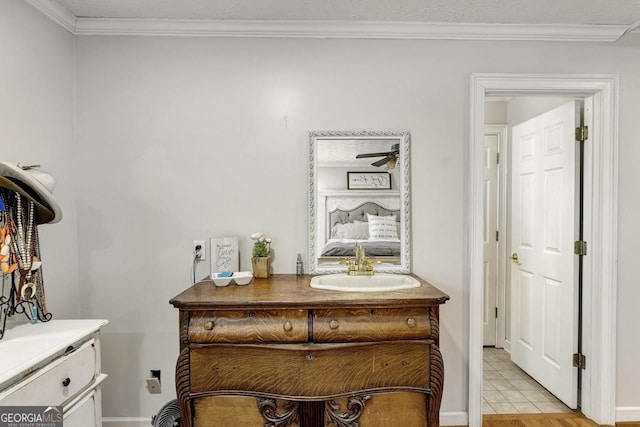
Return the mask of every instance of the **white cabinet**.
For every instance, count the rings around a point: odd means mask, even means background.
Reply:
[[[0,406],[22,406],[26,405],[49,406],[64,406],[64,426],[101,427],[101,395],[100,386],[106,375],[101,372],[100,328],[108,323],[104,320],[53,320],[47,323],[31,324],[23,324],[7,328],[4,338],[0,342]]]

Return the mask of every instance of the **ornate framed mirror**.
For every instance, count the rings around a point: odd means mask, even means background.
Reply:
[[[374,270],[381,272],[410,273],[410,237],[409,132],[365,131],[349,132],[320,131],[309,133],[309,265],[311,274],[322,274],[346,272],[346,267],[339,262],[353,256],[356,242],[365,248],[366,256],[375,260]]]

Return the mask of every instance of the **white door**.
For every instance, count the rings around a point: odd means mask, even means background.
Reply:
[[[496,314],[497,300],[496,296],[497,286],[497,241],[498,219],[498,164],[497,160],[499,145],[499,138],[497,134],[485,134],[484,199],[484,271],[483,282],[484,290],[483,313],[483,346],[496,346]]]
[[[513,361],[572,409],[577,407],[577,368],[573,367],[572,355],[577,351],[577,257],[574,253],[577,223],[576,218],[576,154],[575,129],[579,121],[579,104],[572,102],[512,128],[512,159],[511,246],[512,259],[511,266],[511,357]]]

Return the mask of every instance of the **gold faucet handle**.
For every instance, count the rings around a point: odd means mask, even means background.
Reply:
[[[351,258],[343,258],[339,260],[339,264],[342,265],[346,265],[348,266],[348,270],[351,271],[355,270],[355,263],[353,259]]]

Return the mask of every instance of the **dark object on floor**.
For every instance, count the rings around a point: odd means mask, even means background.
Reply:
[[[153,416],[151,422],[153,427],[180,427],[180,416],[178,402],[174,399],[161,408],[157,415]]]

